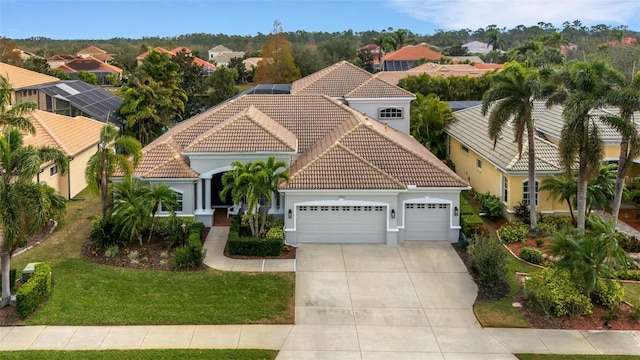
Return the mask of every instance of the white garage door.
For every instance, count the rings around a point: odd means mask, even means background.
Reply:
[[[297,243],[386,243],[386,206],[298,206],[296,214]]]
[[[449,222],[450,216],[449,204],[406,203],[405,206],[405,240],[448,240],[449,230],[450,226]]]

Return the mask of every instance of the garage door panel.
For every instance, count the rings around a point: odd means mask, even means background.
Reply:
[[[436,204],[414,203],[407,203],[405,206],[405,240],[448,240],[448,236],[450,225],[450,211],[449,204]]]
[[[298,206],[296,224],[297,242],[301,243],[308,242],[337,243],[386,243],[386,207],[382,206]]]

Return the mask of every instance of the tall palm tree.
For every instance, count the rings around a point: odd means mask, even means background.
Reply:
[[[537,221],[535,187],[536,176],[535,169],[535,131],[532,113],[534,106],[534,101],[542,96],[543,85],[538,69],[526,67],[516,62],[506,64],[503,71],[493,76],[493,86],[483,95],[482,112],[484,116],[491,110],[489,117],[489,136],[494,142],[494,148],[506,124],[509,123],[513,125],[514,136],[518,145],[518,150],[521,157],[524,144],[524,134],[526,134],[526,141],[528,149],[528,162],[529,196],[530,222],[532,231],[537,230]]]
[[[85,176],[89,189],[95,193],[100,192],[102,204],[102,222],[106,221],[108,214],[108,210],[110,203],[108,193],[108,187],[112,177],[118,169],[126,176],[130,176],[134,168],[138,166],[142,158],[142,152],[140,143],[135,139],[131,137],[118,135],[118,129],[108,123],[101,129],[100,139],[97,152],[90,157],[85,172]]]
[[[410,130],[411,134],[417,141],[426,146],[439,158],[445,158],[445,145],[444,130],[448,124],[452,122],[454,118],[450,108],[446,102],[440,101],[437,95],[431,94],[427,96],[417,93],[416,98],[411,102],[410,123]]]
[[[57,194],[45,184],[34,183],[33,179],[39,172],[43,163],[55,163],[59,168],[62,175],[68,171],[68,159],[63,151],[50,147],[42,147],[24,146],[22,131],[8,125],[0,136],[0,259],[2,271],[2,299],[1,303],[3,307],[9,305],[11,296],[9,274],[11,254],[25,241],[28,236],[40,230],[45,222],[52,216],[61,212],[64,208],[64,201],[61,195]]]
[[[285,161],[276,161],[274,156],[270,156],[266,162],[260,160],[255,162],[255,175],[261,184],[258,188],[260,195],[265,197],[264,210],[261,215],[261,221],[258,234],[261,234],[264,227],[266,218],[270,205],[272,202],[272,196],[277,192],[278,186],[281,182],[289,180],[288,165]],[[280,171],[280,169],[284,169],[284,171]]]
[[[619,109],[619,120],[612,116],[605,116],[601,118],[606,123],[614,125],[621,121],[625,122],[633,131],[620,131],[621,137],[620,151],[618,164],[615,193],[612,208],[612,216],[614,220],[614,226],[617,221],[621,204],[624,187],[624,182],[633,161],[640,153],[640,138],[636,129],[634,121],[633,114],[640,111],[640,73],[636,73],[630,84],[619,89],[615,89],[607,94],[607,102]]]
[[[499,30],[494,30],[489,31],[486,35],[487,37],[487,46],[491,46],[494,51],[506,49],[507,45],[505,40],[501,36]]]
[[[229,192],[231,192],[231,198],[235,204],[245,203],[247,207],[247,214],[253,216],[254,212],[258,206],[260,196],[256,196],[254,191],[255,183],[253,174],[254,170],[253,162],[243,163],[239,161],[235,161],[231,164],[233,169],[223,174],[222,179],[223,188],[219,195],[221,200],[224,200]],[[257,232],[253,220],[250,224],[252,235],[256,236]]]
[[[577,228],[581,231],[585,230],[587,191],[587,182],[598,173],[604,153],[603,145],[597,125],[592,117],[592,111],[602,106],[607,95],[617,87],[623,86],[625,82],[624,76],[602,60],[591,63],[583,62],[572,62],[555,74],[554,78],[559,85],[555,91],[550,94],[547,100],[547,107],[559,104],[564,105],[563,113],[564,125],[562,129],[559,149],[562,164],[568,171],[573,168],[577,157],[578,165],[577,206]],[[625,128],[625,124],[618,123],[616,127]]]

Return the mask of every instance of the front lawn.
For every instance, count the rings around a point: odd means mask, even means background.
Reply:
[[[278,352],[269,350],[251,350],[192,350],[172,349],[170,350],[121,350],[79,351],[9,351],[3,353],[2,358],[6,360],[27,360],[32,359],[37,360],[41,359],[56,360],[82,359],[105,360],[120,360],[118,359],[135,360],[180,359],[205,360],[272,360],[276,358]]]
[[[294,292],[295,277],[294,273],[259,274],[224,272],[213,270],[187,272],[136,270],[95,264],[85,259],[81,253],[81,247],[88,237],[91,218],[100,210],[99,201],[95,196],[84,194],[85,200],[69,202],[66,215],[59,228],[42,244],[13,259],[12,266],[20,271],[28,262],[49,261],[53,270],[54,288],[50,298],[35,314],[26,320],[24,324],[71,325],[185,324],[231,324],[268,323],[272,324],[293,323],[294,313]]]

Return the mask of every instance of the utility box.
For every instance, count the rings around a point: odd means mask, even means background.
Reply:
[[[35,265],[39,263],[30,263],[26,265],[22,272],[22,283],[24,284],[32,277],[35,270]]]

